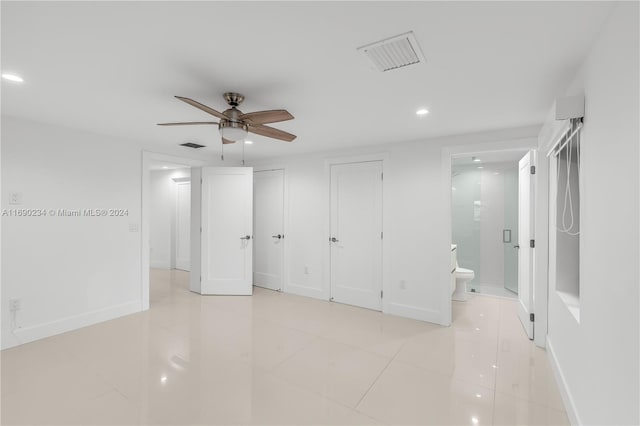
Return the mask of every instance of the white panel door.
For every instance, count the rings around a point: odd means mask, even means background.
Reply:
[[[533,226],[534,222],[534,176],[531,172],[531,167],[535,165],[534,151],[529,151],[519,162],[519,186],[518,227],[518,244],[519,248],[518,265],[518,315],[524,327],[529,338],[533,340],[534,332],[534,323],[531,317],[533,313],[533,284],[533,258],[534,250],[529,244],[534,238]]]
[[[191,193],[190,182],[176,182],[176,227],[175,250],[175,268],[186,271],[190,271],[190,221]]]
[[[284,169],[263,171],[254,173],[254,260],[253,279],[254,285],[275,290],[282,290],[283,276],[284,241],[283,221],[284,209]]]
[[[331,215],[330,236],[331,300],[381,311],[382,287],[382,161],[367,162],[331,165],[331,188],[330,205]]]
[[[253,169],[248,167],[202,167],[202,247],[201,294],[232,295],[252,295],[252,235]]]

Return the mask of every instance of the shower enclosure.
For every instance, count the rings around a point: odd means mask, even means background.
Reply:
[[[475,278],[468,285],[467,291],[516,298],[518,286],[518,162],[514,161],[485,164],[480,165],[454,159],[452,166],[452,242],[457,245],[457,258],[460,267],[471,269],[475,272]]]

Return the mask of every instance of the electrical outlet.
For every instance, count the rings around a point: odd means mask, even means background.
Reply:
[[[9,305],[10,311],[17,311],[21,309],[21,299],[17,298],[13,298],[9,299]]]
[[[304,269],[304,274],[308,275],[310,274],[309,270],[309,266],[305,266]]]

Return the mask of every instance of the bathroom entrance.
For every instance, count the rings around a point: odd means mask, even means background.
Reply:
[[[519,174],[518,161],[527,153],[522,151],[487,152],[454,156],[451,164],[452,178],[451,196],[452,202],[452,243],[457,246],[457,261],[459,267],[473,271],[473,279],[465,284],[467,292],[512,298],[517,298],[518,288],[518,261],[519,253],[518,234]]]

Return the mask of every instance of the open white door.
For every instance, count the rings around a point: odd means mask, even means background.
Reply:
[[[533,339],[534,335],[533,296],[533,276],[534,234],[534,192],[535,176],[534,172],[535,160],[535,151],[531,150],[519,162],[519,195],[518,218],[518,243],[519,247],[518,266],[518,315],[529,338]]]
[[[175,268],[184,271],[190,271],[190,224],[191,190],[189,181],[178,181],[176,184],[176,205],[175,250]]]
[[[283,222],[284,208],[284,169],[261,171],[254,173],[254,269],[253,273],[254,285],[275,290],[282,290],[283,276],[284,240]]]
[[[252,295],[252,237],[253,169],[248,167],[202,167],[201,234],[201,293],[221,295]]]
[[[382,305],[382,161],[342,164],[331,165],[331,211],[330,238],[331,298],[335,301],[381,311]]]

